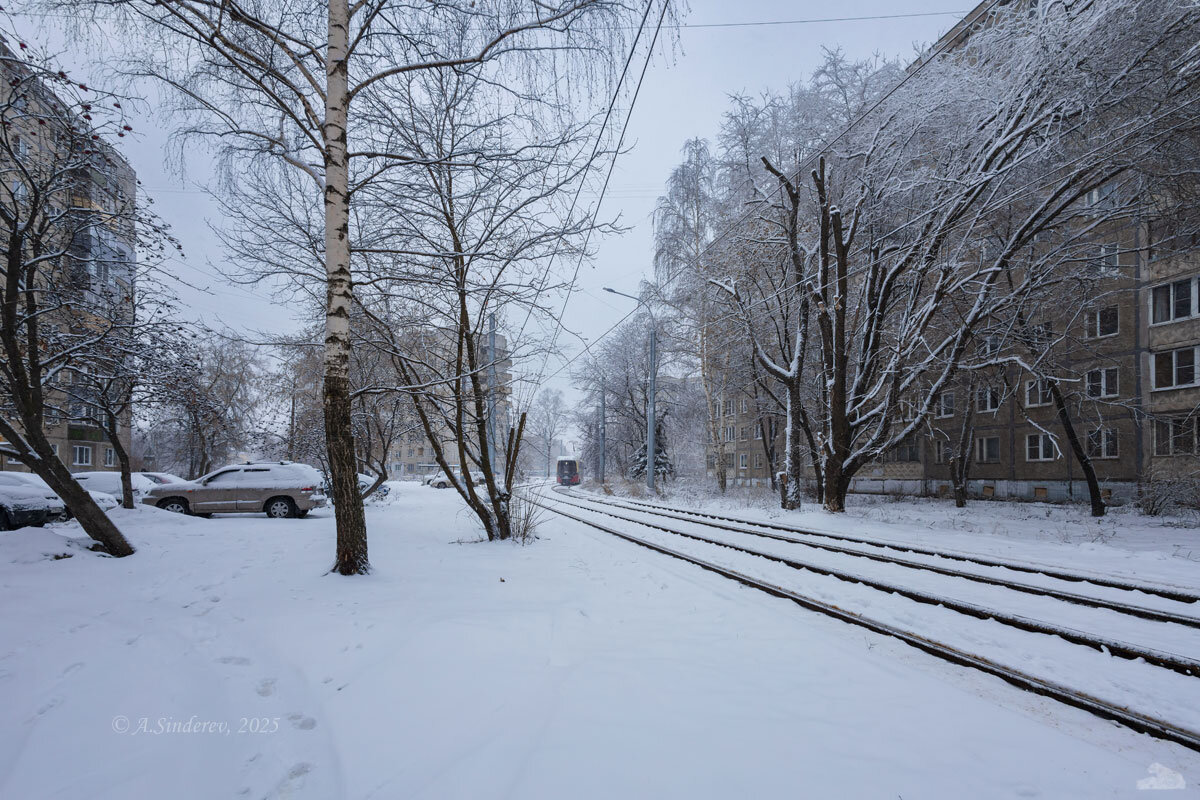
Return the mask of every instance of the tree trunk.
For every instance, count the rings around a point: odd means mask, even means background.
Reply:
[[[956,508],[965,508],[967,500],[967,489],[966,470],[958,463],[959,459],[955,458],[950,465],[952,477],[953,494]]]
[[[328,11],[327,81],[325,118],[323,129],[325,152],[325,254],[327,285],[323,397],[327,447],[337,532],[336,557],[332,570],[343,575],[367,574],[370,570],[363,502],[357,486],[357,467],[352,427],[349,372],[352,283],[350,263],[347,132],[349,96],[348,85],[348,44],[349,10],[348,0],[330,0]]]
[[[116,416],[112,414],[108,414],[106,419],[105,432],[118,460],[121,474],[122,494],[122,504],[124,508],[131,509],[135,507],[132,484],[131,469],[129,454],[123,446],[119,438],[118,422]]]
[[[1106,508],[1093,464],[1080,439],[1070,418],[1065,399],[1056,381],[1049,381],[1052,396],[1060,422],[1072,451],[1083,472],[1088,487],[1092,517],[1103,517],[1106,513]]]
[[[52,490],[62,498],[67,508],[79,522],[85,533],[98,542],[100,549],[113,557],[123,557],[134,554],[135,550],[108,516],[97,505],[91,496],[70,474],[66,467],[53,453],[50,443],[40,428],[30,426],[30,432],[22,436],[0,423],[0,433],[13,444],[23,440],[33,451],[22,462],[48,484]]]
[[[787,386],[787,429],[785,433],[785,470],[787,478],[783,491],[782,509],[795,510],[801,508],[803,488],[802,428],[800,418],[800,387],[798,381],[791,381]]]
[[[824,507],[827,511],[840,513],[845,511],[845,501],[850,482],[846,479],[842,463],[832,458],[827,458],[825,463],[824,478]]]

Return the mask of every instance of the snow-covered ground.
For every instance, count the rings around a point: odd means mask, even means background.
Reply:
[[[260,515],[183,518],[148,508],[114,512],[140,551],[128,560],[103,559],[71,545],[79,530],[69,525],[0,535],[0,798],[599,798],[771,796],[829,798],[1144,798],[1137,786],[1188,784],[1177,796],[1200,796],[1200,754],[1149,738],[762,594],[560,518],[546,516],[533,546],[479,543],[470,517],[453,492],[402,483],[387,503],[368,508],[374,575],[350,579],[324,574],[332,558],[333,524],[328,511],[300,520],[268,520]],[[1136,563],[1195,563],[1161,547],[1128,548]],[[1013,536],[1024,547],[1114,547],[1112,539],[1089,542]],[[955,533],[964,549],[987,531]],[[870,524],[895,532],[897,524],[875,519]]]

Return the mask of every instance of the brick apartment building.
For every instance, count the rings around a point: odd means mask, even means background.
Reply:
[[[1149,203],[1091,233],[1084,255],[1093,278],[1059,303],[1046,303],[1029,323],[1042,331],[1050,354],[1032,352],[1057,378],[1072,422],[1105,493],[1115,500],[1129,500],[1145,482],[1163,478],[1195,478],[1200,486],[1200,248],[1194,235],[1176,236],[1171,221],[1154,216]],[[965,414],[972,414],[969,492],[972,496],[1048,500],[1086,499],[1088,494],[1079,463],[1070,450],[1046,380],[1011,367],[970,377],[962,376],[938,398],[936,410],[923,432],[858,473],[853,491],[941,495],[950,493],[950,455],[959,444]],[[777,456],[774,472],[782,471],[783,425],[779,408],[761,413],[750,386],[716,403],[726,475],[732,485],[765,485],[771,476],[770,445]],[[982,3],[938,42],[962,43],[988,3]],[[762,432],[765,419],[775,419],[776,441],[765,441]],[[1101,205],[1109,200],[1098,190],[1086,202]],[[993,346],[985,334],[975,346]],[[716,459],[709,457],[708,471],[713,472]]]

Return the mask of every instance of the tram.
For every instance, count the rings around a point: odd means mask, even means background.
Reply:
[[[559,458],[557,462],[557,483],[561,485],[579,485],[580,479],[578,460],[573,458]]]

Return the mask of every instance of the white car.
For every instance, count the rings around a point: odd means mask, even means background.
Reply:
[[[120,498],[123,493],[120,471],[94,471],[74,473],[73,476],[86,490],[102,492]],[[131,474],[131,480],[135,502],[139,502],[153,488],[157,485],[155,481],[136,472]]]
[[[51,517],[62,520],[71,519],[71,512],[66,509],[64,501],[59,497],[43,479],[33,473],[9,471],[0,471],[0,487],[6,487],[11,486],[28,488],[42,493],[43,497],[51,504]],[[97,491],[88,491],[93,500],[103,511],[107,511],[118,506],[119,502],[112,495]]]
[[[453,486],[450,479],[444,471],[440,471],[435,474],[427,481],[427,485],[440,489],[449,488]],[[461,483],[463,479],[461,472],[455,471],[452,476]]]

